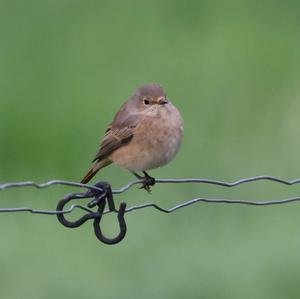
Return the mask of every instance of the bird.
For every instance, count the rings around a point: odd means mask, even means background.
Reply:
[[[183,137],[183,121],[180,113],[176,107],[170,101],[161,85],[157,83],[148,83],[139,87],[129,99],[121,107],[107,128],[105,132],[98,151],[93,161],[93,166],[83,178],[80,183],[86,184],[94,177],[99,170],[113,163],[120,167],[129,170],[136,177],[142,181],[142,186],[146,191],[150,192],[150,186],[155,185],[155,179],[146,172],[164,165],[171,161],[176,155],[181,145]],[[137,173],[142,172],[144,176]]]

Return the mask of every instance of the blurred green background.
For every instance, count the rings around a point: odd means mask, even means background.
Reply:
[[[41,182],[52,179],[79,180],[89,168],[105,129],[116,111],[140,84],[159,81],[165,88],[169,97],[182,113],[185,123],[184,143],[175,161],[166,167],[150,172],[157,178],[199,177],[231,181],[248,176],[268,174],[288,179],[300,177],[299,151],[300,77],[300,1],[182,1],[84,1],[68,0],[36,1],[16,1],[0,0],[0,182],[30,180]],[[98,242],[93,234],[91,222],[75,230],[62,227],[54,217],[25,214],[0,214],[0,298],[264,298],[299,298],[300,260],[300,204],[260,207],[200,204],[166,215],[150,209],[141,210],[127,215],[128,231],[126,239],[117,246],[107,246]],[[222,187],[199,185],[156,185],[151,195],[135,187],[115,200],[125,200],[129,205],[154,202],[166,208],[195,197],[270,200],[299,195],[299,186],[287,187],[268,182],[258,182],[228,190]],[[57,201],[75,188],[55,187],[43,191],[31,189],[1,191],[1,207],[30,206],[36,208],[55,209]],[[97,175],[96,180],[107,180],[117,189],[133,179],[129,173],[111,166]],[[105,233],[112,234],[117,231],[115,217],[111,216],[104,219]]]

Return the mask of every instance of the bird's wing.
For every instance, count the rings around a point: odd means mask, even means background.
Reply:
[[[135,129],[138,124],[138,114],[133,114],[128,116],[125,120],[114,125],[114,122],[110,125],[108,127],[101,143],[100,148],[96,156],[93,161],[100,160],[108,156],[114,151],[124,145],[129,143],[132,138],[133,138]]]

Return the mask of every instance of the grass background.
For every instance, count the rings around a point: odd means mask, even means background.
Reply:
[[[79,180],[88,169],[106,126],[111,120],[115,112],[140,84],[159,81],[165,88],[170,98],[182,113],[185,123],[184,143],[175,161],[166,167],[151,172],[158,178],[199,177],[230,181],[249,176],[266,174],[292,179],[300,176],[299,154],[300,68],[300,3],[296,1],[245,1],[178,1],[98,1],[42,0],[14,1],[0,0],[0,182],[28,180],[40,182],[51,179]],[[54,217],[20,214],[2,214],[0,218],[0,285],[2,298],[271,298],[299,298],[300,205],[296,204],[261,208],[241,206],[199,204],[166,216],[148,208],[127,215],[128,235],[118,246],[104,246],[94,238],[90,222],[77,230],[69,230],[61,226]],[[276,199],[299,195],[299,186],[288,187],[259,182],[229,190],[220,187],[199,185],[156,185],[151,195],[135,188],[116,199],[126,201],[129,205],[154,201],[166,208],[194,197],[245,199]],[[55,187],[44,191],[27,189],[1,191],[1,207],[31,206],[37,208],[54,209],[59,198],[74,189]],[[108,180],[116,189],[133,178],[128,173],[113,166],[102,171],[95,180]],[[113,234],[116,230],[115,217],[106,217],[105,232]]]

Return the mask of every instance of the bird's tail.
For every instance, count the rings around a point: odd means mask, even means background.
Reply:
[[[85,184],[89,182],[96,174],[101,168],[103,168],[112,163],[110,160],[106,159],[96,162],[95,164],[83,178],[81,181],[82,184]]]

